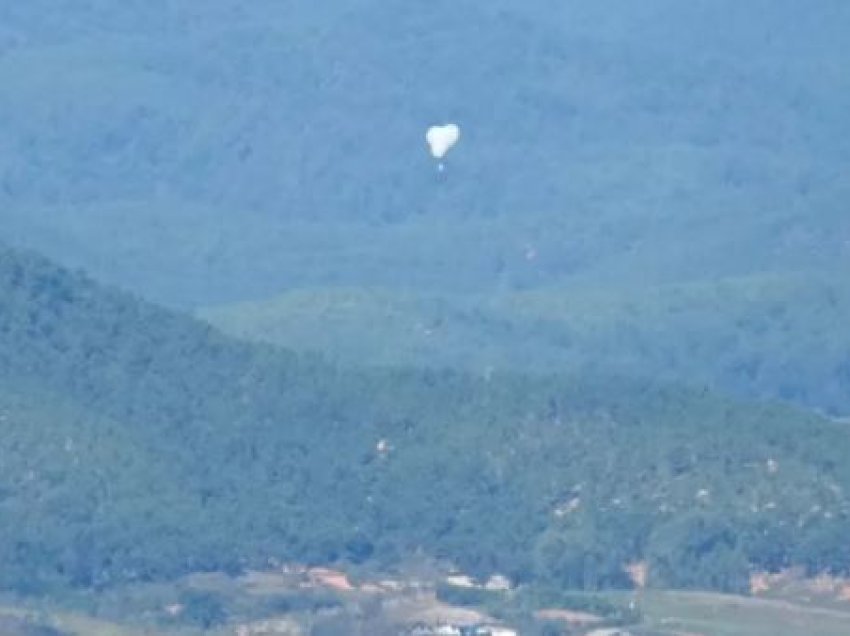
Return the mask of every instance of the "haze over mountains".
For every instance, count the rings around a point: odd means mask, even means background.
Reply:
[[[846,4],[823,0],[801,17],[796,2],[700,3],[685,8],[669,0],[638,8],[629,3],[475,2],[358,2],[318,9],[303,3],[260,2],[246,10],[239,3],[217,0],[197,9],[181,2],[47,7],[37,2],[3,8],[2,122],[5,232],[159,299],[181,304],[243,300],[301,284],[383,284],[433,290],[481,288],[506,280],[523,285],[574,281],[644,283],[759,272],[846,267],[848,128]],[[430,121],[459,120],[466,134],[443,181],[435,175],[421,138]],[[523,258],[528,243],[538,252],[532,266]],[[147,258],[156,243],[158,259]]]
[[[850,409],[850,8],[844,0],[748,0],[561,1],[357,0],[329,5],[294,1],[176,0],[101,2],[31,0],[0,5],[0,546],[0,587],[28,594],[169,580],[197,571],[236,572],[278,561],[393,568],[413,554],[450,562],[479,577],[503,572],[516,582],[562,590],[629,587],[626,563],[647,563],[651,586],[746,591],[753,570],[850,573],[847,416]],[[456,121],[464,132],[439,172],[424,143],[428,125]]]
[[[458,365],[482,374],[488,369],[582,369],[587,358],[617,372],[656,375],[664,367],[674,379],[753,396],[776,396],[841,415],[850,412],[845,282],[850,271],[850,187],[846,177],[850,156],[850,81],[846,76],[848,8],[841,0],[823,0],[803,11],[796,2],[604,2],[353,2],[318,8],[302,3],[212,1],[198,7],[176,1],[116,5],[36,2],[0,8],[0,180],[3,236],[159,301],[182,307],[215,306],[214,319],[238,333],[355,362]],[[635,324],[636,336],[603,326],[619,357],[574,323],[601,296],[633,298],[665,327]],[[386,305],[404,306],[408,316],[390,348],[404,356],[352,349],[346,332],[356,332]],[[438,175],[422,140],[428,124],[450,120],[460,122],[465,136]],[[439,322],[449,342],[468,340],[468,314],[482,317],[481,344],[473,357],[439,343],[417,344],[419,326]],[[689,350],[670,352],[660,364],[644,352],[696,339],[730,352],[721,363]],[[776,304],[793,307],[791,324],[769,317],[761,344],[734,344],[753,334],[734,321],[756,322]],[[347,311],[328,298],[356,295],[359,308],[336,324],[327,319]],[[295,311],[322,336],[310,338],[286,325]],[[631,324],[632,311],[613,302],[609,322]],[[691,334],[677,322],[677,311],[704,323]],[[517,326],[520,338],[486,326],[504,320]],[[557,313],[556,337],[533,335]],[[226,308],[224,304],[272,299],[271,304]],[[506,317],[491,308],[494,303],[519,308]],[[786,344],[805,343],[785,359]]]

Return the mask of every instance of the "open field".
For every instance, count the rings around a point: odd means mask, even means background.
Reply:
[[[658,633],[667,634],[717,636],[845,636],[850,632],[850,603],[844,611],[790,600],[766,599],[698,592],[644,591],[638,597],[643,616],[643,625],[635,633],[648,634]],[[619,593],[614,597],[623,598]]]
[[[231,609],[226,620],[214,626],[191,625],[181,620],[169,621],[155,620],[156,609],[141,599],[157,596],[164,590],[144,590],[145,586],[127,591],[125,612],[107,611],[109,618],[90,617],[83,610],[75,611],[52,605],[15,604],[7,598],[0,607],[0,634],[9,625],[21,628],[11,634],[52,633],[32,630],[50,628],[61,634],[78,634],[82,636],[119,636],[219,634],[250,633],[305,635],[329,621],[339,628],[351,620],[350,628],[360,633],[367,625],[362,622],[362,608],[370,607],[381,615],[372,624],[394,632],[409,624],[486,623],[496,620],[472,607],[455,607],[438,601],[426,589],[400,589],[394,592],[376,585],[359,586],[345,592],[295,584],[290,575],[256,573],[231,580],[223,575],[190,577],[179,584],[182,589],[216,591]],[[641,624],[626,626],[628,633],[638,636],[846,636],[850,631],[850,603],[803,595],[752,597],[702,592],[644,590],[636,592],[615,592],[586,595],[624,606],[634,601],[641,613]],[[271,597],[290,598],[298,591],[308,596],[323,590],[334,595],[340,605],[321,608],[292,607],[293,612],[258,613],[260,604],[265,605]],[[582,632],[579,624],[571,621],[569,634],[592,633],[599,625],[587,624]],[[506,592],[505,603],[510,604],[511,595]]]
[[[31,610],[18,607],[0,606],[0,634],[11,636],[37,634],[52,635],[53,631],[63,634],[78,634],[88,636],[144,636],[161,633],[132,627],[109,621],[101,620],[75,612],[53,611],[46,609]]]

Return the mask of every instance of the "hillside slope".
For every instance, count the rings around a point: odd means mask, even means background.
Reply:
[[[395,2],[362,0],[321,7],[299,2],[210,0],[201,9],[173,0],[138,3],[53,3],[37,0],[0,7],[0,223],[3,240],[34,249],[168,306],[208,308],[215,323],[237,333],[350,361],[485,369],[626,374],[786,401],[838,416],[850,414],[847,284],[850,279],[850,144],[850,85],[843,61],[850,58],[850,6],[843,0],[820,0],[812,10],[793,0],[634,3],[573,0]],[[459,122],[463,137],[439,173],[423,142],[426,126],[448,120]],[[354,296],[358,309],[336,310]],[[391,320],[376,331],[374,319]]]
[[[784,276],[780,277],[749,277],[696,283],[635,288],[543,288],[486,295],[430,294],[370,288],[298,289],[268,300],[204,308],[199,315],[235,336],[309,352],[319,352],[349,365],[406,365],[459,368],[483,375],[506,370],[529,372],[615,373],[635,377],[648,377],[755,398],[783,400],[841,416],[850,413],[850,334],[845,326],[850,318],[850,280],[821,277]]]
[[[342,371],[320,361],[230,340],[201,323],[103,287],[30,254],[4,249],[0,253],[0,412],[3,525],[0,547],[4,585],[31,592],[57,585],[102,585],[129,580],[156,580],[198,570],[236,570],[277,560],[322,563],[345,561],[387,567],[415,551],[456,562],[476,575],[502,571],[516,579],[585,588],[628,585],[622,564],[640,558],[649,559],[653,584],[742,590],[752,565],[771,569],[798,562],[813,570],[850,571],[846,542],[850,473],[845,460],[850,442],[846,427],[785,408],[740,404],[699,392],[611,379],[494,375],[488,382],[458,373],[427,371]]]
[[[842,62],[849,58],[850,11],[843,0],[822,0],[810,11],[792,0],[692,3],[663,0],[647,5],[580,0],[388,2],[368,0],[318,7],[304,3],[208,1],[201,10],[180,2],[57,5],[38,0],[0,8],[0,204],[4,235],[159,300],[181,305],[254,299],[303,285],[379,285],[442,292],[561,283],[640,285],[769,272],[849,271],[846,168],[850,162],[850,87]],[[437,175],[422,138],[427,125],[444,120],[459,121],[464,134],[444,173]]]

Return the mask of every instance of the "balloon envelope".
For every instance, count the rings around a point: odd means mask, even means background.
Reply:
[[[431,126],[426,133],[426,141],[434,158],[438,159],[442,159],[445,155],[457,142],[460,136],[460,128],[455,124],[448,124],[437,126]]]

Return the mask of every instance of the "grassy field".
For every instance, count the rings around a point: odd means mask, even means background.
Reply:
[[[77,634],[89,636],[143,636],[160,632],[154,632],[94,618],[81,613],[72,612],[54,611],[43,609],[34,610],[8,606],[0,606],[0,633],[13,636],[17,634],[26,635],[31,634],[52,633],[45,630],[55,630],[64,634]]]
[[[633,631],[640,634],[652,634],[722,636],[845,636],[850,632],[850,604],[843,610],[805,604],[795,600],[765,599],[708,593],[665,591],[645,591],[640,594],[638,601],[644,617],[641,628]]]

